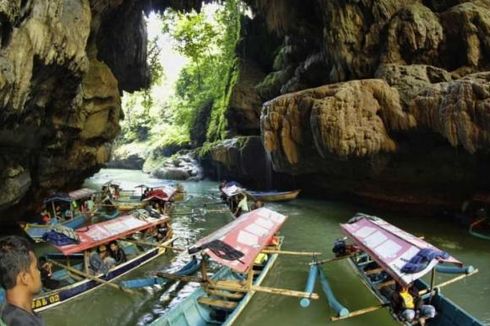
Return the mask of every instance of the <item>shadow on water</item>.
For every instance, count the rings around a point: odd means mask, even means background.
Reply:
[[[462,229],[448,221],[408,216],[397,216],[342,203],[307,199],[300,199],[287,203],[266,205],[289,216],[281,233],[286,236],[284,250],[322,251],[324,257],[332,257],[331,248],[334,240],[341,236],[338,224],[345,221],[358,211],[377,215],[412,233],[425,236],[426,240],[447,251],[467,264],[472,264],[480,269],[481,273],[443,289],[445,294],[480,319],[490,323],[490,311],[487,306],[490,295],[490,242],[473,238]],[[195,284],[182,285],[174,282],[170,286],[141,291],[141,295],[132,296],[112,288],[104,287],[42,314],[49,326],[71,325],[145,325],[177,304],[193,291]],[[305,309],[299,307],[299,299],[257,293],[235,325],[325,325],[333,314],[328,305],[318,283],[315,289],[321,298]],[[212,194],[217,190],[217,183],[204,181],[197,183],[184,183],[185,188],[193,196],[189,201],[176,205],[173,223],[178,240],[176,246],[185,247],[231,220],[229,213],[209,212],[203,216],[179,214],[202,208],[204,204],[217,201]],[[327,267],[327,272],[340,301],[353,310],[377,304],[376,300],[362,284],[346,262],[337,262]],[[263,285],[301,290],[305,287],[308,269],[308,257],[280,256]],[[96,186],[110,179],[119,180],[124,188],[147,182],[162,182],[137,171],[117,170],[102,170],[98,175],[88,181],[89,185]],[[165,269],[176,269],[185,263],[185,258],[178,255],[169,255],[150,263],[128,275],[125,279],[140,277],[151,271]],[[338,325],[396,325],[386,311],[380,310],[370,314],[334,323]]]

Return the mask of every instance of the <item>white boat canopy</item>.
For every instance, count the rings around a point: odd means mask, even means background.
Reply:
[[[195,246],[202,246],[215,240],[219,240],[229,246],[244,254],[240,259],[232,260],[228,260],[220,257],[210,249],[204,249],[204,252],[208,255],[215,261],[236,271],[241,273],[245,272],[252,266],[257,255],[261,252],[263,248],[269,245],[274,235],[281,227],[287,217],[281,214],[266,208],[261,208],[242,215],[230,223],[202,239],[197,242]]]
[[[442,253],[443,252],[429,243],[392,225],[384,220],[364,214],[357,214],[351,223],[341,224],[342,231],[363,251],[365,252],[385,270],[396,281],[402,285],[407,286],[412,282],[423,276],[433,269],[439,263],[449,263],[462,266],[461,262],[448,255],[444,258],[434,258],[430,260],[424,268],[417,272],[413,273],[406,273],[402,272],[402,268],[423,249],[430,249]]]

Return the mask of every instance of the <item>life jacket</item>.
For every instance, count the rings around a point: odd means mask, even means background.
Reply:
[[[403,308],[408,309],[414,309],[415,307],[414,303],[414,299],[412,295],[407,291],[400,291],[399,293],[402,303]]]
[[[262,265],[267,261],[268,255],[264,253],[259,253],[255,259],[254,262],[255,265]]]

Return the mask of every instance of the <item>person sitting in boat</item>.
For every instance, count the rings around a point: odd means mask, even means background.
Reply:
[[[0,285],[5,291],[5,297],[6,301],[0,308],[0,320],[10,326],[22,326],[26,325],[35,326],[44,326],[45,324],[41,316],[34,312],[32,308],[32,298],[42,290],[42,286],[40,274],[38,267],[38,261],[31,245],[26,239],[16,236],[7,236],[0,238]]]
[[[115,264],[118,265],[127,261],[126,255],[123,249],[119,247],[119,245],[117,241],[113,241],[109,244],[110,256],[115,259]]]
[[[93,214],[94,212],[95,204],[95,200],[93,194],[86,202],[86,207],[89,214]]]
[[[111,257],[105,245],[102,245],[97,248],[96,252],[92,252],[90,256],[89,263],[89,268],[90,272],[94,275],[101,274],[99,273],[105,274],[113,267],[114,267],[116,263],[115,259]]]
[[[227,182],[226,180],[222,180],[219,185],[220,197],[222,200],[226,201],[227,197],[223,191],[223,189],[225,186]]]
[[[58,221],[62,221],[63,219],[62,215],[61,208],[58,204],[55,208],[55,216]]]
[[[258,200],[256,200],[252,205],[251,211],[252,210],[258,209],[264,207],[264,203],[262,201]]]
[[[71,220],[73,217],[73,212],[69,209],[67,209],[64,214],[65,220]]]
[[[167,221],[158,227],[157,230],[155,237],[156,241],[159,242],[160,242],[166,239],[168,232],[169,229]]]
[[[234,213],[235,216],[238,217],[243,213],[248,212],[249,210],[247,199],[247,196],[244,194],[240,194],[238,195],[239,201],[237,207]]]
[[[50,224],[51,222],[51,215],[45,207],[41,213],[40,212],[41,216],[41,220],[43,224]]]
[[[142,201],[146,198],[147,198],[149,192],[149,188],[147,187],[146,187],[142,194],[140,198],[140,201]]]
[[[56,280],[52,278],[53,273],[52,268],[53,267],[52,263],[47,261],[45,257],[40,257],[39,260],[39,268],[41,275],[41,279],[43,286],[44,287],[51,290],[59,288],[65,285],[60,281]]]
[[[395,311],[401,320],[411,323],[416,322],[423,326],[427,319],[434,318],[436,314],[435,307],[424,303],[423,299],[418,294],[418,290],[412,285],[407,287],[396,284],[396,289],[393,295],[392,303]]]

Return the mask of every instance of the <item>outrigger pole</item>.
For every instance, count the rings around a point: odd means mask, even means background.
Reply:
[[[100,278],[90,275],[72,267],[65,265],[50,259],[46,260],[57,266],[65,269],[73,273],[86,278],[94,281],[101,284],[110,286],[128,293],[133,294],[138,293],[136,292],[122,287],[109,281],[104,280]]]
[[[466,274],[460,275],[432,287],[434,288],[430,289],[426,289],[419,291],[419,295],[423,295],[430,292],[433,293],[437,290],[435,289],[441,288],[448,285],[456,282],[467,277],[475,274],[479,272],[479,270],[478,269],[474,269],[474,270]]]
[[[311,299],[319,299],[318,294],[292,290],[288,289],[270,287],[254,286],[250,281],[253,276],[253,268],[251,267],[247,274],[247,278],[243,281],[237,281],[223,280],[213,281],[207,278],[207,272],[206,259],[202,258],[201,271],[202,277],[188,276],[180,276],[168,273],[158,272],[155,274],[160,277],[178,281],[203,283],[207,287],[213,289],[237,292],[260,292],[279,295],[297,297]]]

